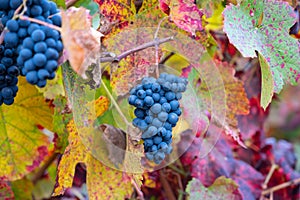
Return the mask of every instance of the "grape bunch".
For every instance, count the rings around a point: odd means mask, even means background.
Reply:
[[[0,105],[4,104],[9,105],[13,104],[14,100],[15,95],[16,96],[18,89],[17,85],[18,81],[18,77],[20,73],[20,71],[15,62],[17,56],[14,49],[8,47],[3,45],[0,45],[0,95]]]
[[[142,82],[131,90],[128,100],[129,104],[137,107],[134,111],[136,118],[133,119],[133,125],[143,131],[142,136],[146,158],[152,161],[152,160],[157,164],[161,163],[164,159],[166,154],[170,154],[172,151],[172,129],[175,127],[182,112],[180,106],[179,101],[182,97],[182,92],[184,92],[188,83],[187,79],[178,77],[172,74],[161,73],[158,79],[151,77],[147,77],[143,78]]]
[[[13,97],[16,96],[17,90],[16,85],[18,81],[17,78],[19,74],[26,77],[27,82],[43,88],[46,84],[48,79],[53,79],[55,76],[55,72],[58,66],[58,60],[63,48],[61,37],[59,31],[53,29],[48,26],[26,20],[22,20],[18,18],[14,19],[15,11],[23,4],[23,0],[0,0],[0,13],[1,23],[4,28],[4,40],[1,46],[0,52],[1,59],[0,72],[0,87],[1,91],[0,106],[2,101],[6,104],[9,105],[13,103]],[[21,8],[25,11],[24,16],[30,17],[45,23],[61,27],[61,17],[56,4],[48,0],[27,0],[25,8]]]

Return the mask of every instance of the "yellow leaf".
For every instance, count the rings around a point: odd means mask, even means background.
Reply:
[[[25,79],[21,77],[19,80],[19,91],[14,104],[10,106],[1,105],[0,110],[0,139],[1,143],[0,148],[0,175],[3,179],[14,180],[19,179],[36,168],[43,161],[44,157],[48,155],[48,146],[49,144],[48,137],[40,132],[37,126],[43,127],[52,130],[53,111],[50,107],[48,103],[45,102],[43,94],[39,93],[35,87],[27,83]]]
[[[58,167],[58,184],[54,191],[54,196],[59,195],[64,193],[66,189],[72,187],[72,184],[75,172],[75,168],[78,163],[82,163],[86,165],[87,171],[87,186],[89,197],[89,199],[123,199],[129,196],[132,192],[132,188],[131,183],[129,178],[120,171],[111,168],[106,166],[93,156],[82,142],[75,125],[74,120],[71,120],[66,128],[69,130],[69,143],[61,160]],[[108,108],[109,104],[107,98],[101,97],[96,101],[97,108],[95,108],[97,115],[103,114]]]

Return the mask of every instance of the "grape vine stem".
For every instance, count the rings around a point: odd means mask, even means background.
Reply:
[[[283,183],[270,188],[262,191],[262,195],[264,196],[265,195],[270,194],[274,192],[285,188],[290,186],[299,184],[300,182],[300,178],[299,178]]]
[[[163,38],[161,39],[157,38],[150,42],[148,42],[134,48],[124,52],[119,55],[115,57],[104,57],[100,58],[100,62],[102,63],[109,62],[118,62],[129,55],[139,51],[141,51],[150,47],[156,47],[154,46],[158,45],[174,40],[174,36],[170,36],[172,37]]]
[[[130,124],[120,108],[118,104],[110,92],[103,80],[104,79],[101,79],[101,83],[104,89],[108,95],[112,103],[115,107],[118,112],[126,124],[127,126],[131,126],[131,122]]]

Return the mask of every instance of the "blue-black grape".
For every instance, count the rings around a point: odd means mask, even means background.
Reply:
[[[158,79],[151,77],[145,77],[140,84],[130,90],[130,95],[128,99],[129,104],[137,107],[134,112],[136,117],[132,123],[142,131],[142,138],[144,141],[144,145],[145,155],[148,160],[152,160],[157,164],[161,163],[164,159],[166,154],[170,154],[172,151],[172,128],[175,127],[181,114],[180,106],[178,100],[182,97],[181,93],[186,89],[187,80],[186,79],[163,73]],[[178,83],[184,84],[182,86]]]

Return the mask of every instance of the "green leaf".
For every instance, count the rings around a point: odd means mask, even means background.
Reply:
[[[270,67],[274,81],[274,92],[279,93],[282,89],[284,84],[287,83],[296,84],[299,77],[300,65],[300,43],[289,35],[289,29],[295,22],[295,14],[292,7],[286,2],[273,0],[265,1],[245,0],[239,5],[235,6],[233,5],[227,6],[223,13],[224,17],[224,30],[227,34],[231,43],[234,44],[244,57],[256,57],[256,50],[263,56]]]
[[[58,7],[61,7],[65,9],[66,7],[65,0],[51,0],[56,3]]]
[[[0,139],[1,143],[0,148],[0,178],[11,180],[15,180],[20,178],[32,171],[40,164],[48,153],[49,138],[40,131],[38,127],[42,127],[52,131],[53,110],[44,99],[43,94],[39,93],[35,87],[26,82],[25,78],[19,78],[19,92],[15,100],[15,103],[11,106],[2,105],[0,108]]]
[[[261,68],[262,78],[261,97],[260,103],[263,108],[266,109],[267,107],[271,102],[273,95],[274,90],[272,73],[270,68],[267,62],[260,53],[259,55],[259,59]]]
[[[194,200],[198,199],[205,200],[223,200],[227,199],[234,200],[241,200],[242,198],[239,192],[238,191],[238,186],[232,179],[222,176],[218,178],[217,178],[213,184],[209,187],[207,188],[202,184],[200,180],[194,178],[189,182],[187,186],[186,191],[189,195],[189,199]]]
[[[80,1],[75,1],[77,2],[73,5],[76,7],[84,7],[89,10],[90,10],[90,14],[93,15],[97,12],[98,12],[99,8],[98,4],[97,3],[93,1],[79,0]]]
[[[11,182],[13,192],[14,192],[15,199],[30,200],[32,199],[32,192],[34,188],[34,186],[32,182],[28,179],[25,177],[22,179],[21,179]]]

